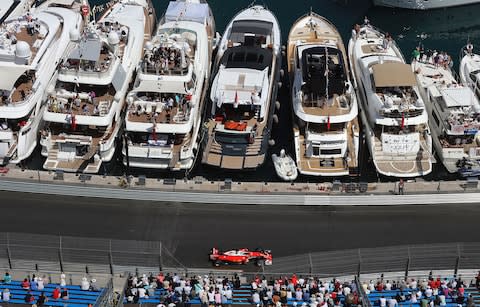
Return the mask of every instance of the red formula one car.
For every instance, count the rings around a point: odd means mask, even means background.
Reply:
[[[216,266],[220,266],[222,264],[246,264],[250,262],[250,261],[254,261],[257,266],[268,265],[272,265],[272,255],[270,250],[257,249],[252,251],[246,248],[227,250],[229,251],[220,251],[216,248],[212,248],[211,252],[209,256],[209,260]]]

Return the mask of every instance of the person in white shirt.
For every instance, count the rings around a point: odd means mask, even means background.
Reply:
[[[137,289],[139,298],[146,298],[147,296],[146,297],[146,292],[145,288],[142,287]]]
[[[410,284],[410,286],[412,289],[416,289],[417,287],[417,281],[414,279],[413,278]]]
[[[43,290],[45,285],[44,286],[44,281],[42,277],[39,277],[38,280],[37,285],[38,291],[42,291]]]
[[[65,287],[66,285],[66,277],[64,273],[62,272],[60,276],[60,287]]]
[[[343,294],[346,296],[351,293],[351,291],[350,287],[346,286],[343,288]]]
[[[429,285],[428,287],[425,291],[425,295],[427,298],[431,298],[433,294],[433,291]]]
[[[9,302],[11,298],[10,290],[8,289],[4,289],[2,295],[2,300],[5,302]]]
[[[386,284],[385,285],[385,289],[386,291],[390,291],[392,288],[392,284],[387,280]]]
[[[380,300],[379,298],[379,303],[380,307],[386,307],[387,303],[387,301],[385,297],[383,296],[381,296]]]
[[[417,297],[417,296],[416,292],[412,292],[414,293],[411,293],[410,301],[412,304],[416,304],[418,302]]]
[[[81,283],[81,290],[86,291],[88,291],[90,287],[90,283],[88,281],[86,277],[83,277]]]
[[[398,303],[396,299],[394,298],[390,298],[388,302],[388,307],[397,307],[398,305]]]
[[[260,304],[260,296],[258,292],[259,291],[255,291],[252,295],[252,302],[255,304]]]

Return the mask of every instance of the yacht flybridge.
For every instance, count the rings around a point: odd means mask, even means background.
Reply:
[[[237,14],[227,26],[221,41],[214,64],[214,77],[211,83],[207,116],[204,132],[204,148],[202,162],[208,165],[233,170],[254,169],[264,163],[270,141],[271,130],[281,64],[281,38],[279,25],[275,16],[263,6],[255,5],[244,10]]]
[[[480,104],[479,99],[469,85],[458,83],[453,72],[448,65],[435,64],[433,56],[412,63],[419,85],[429,113],[434,147],[440,159],[448,172],[453,173],[458,172],[462,173],[470,165],[479,168],[480,154]]]
[[[294,136],[296,161],[299,172],[306,175],[323,176],[338,176],[356,174],[358,168],[359,126],[357,118],[358,112],[357,100],[354,88],[349,79],[349,71],[346,51],[340,35],[335,26],[322,17],[312,12],[297,20],[290,31],[287,50],[288,70],[290,75],[294,116]]]
[[[90,23],[83,32],[71,32],[71,41],[66,50],[55,79],[48,88],[47,108],[44,114],[45,128],[41,135],[42,153],[46,158],[44,168],[50,170],[60,170],[74,172],[94,173],[98,172],[103,162],[109,162],[114,155],[116,142],[122,122],[121,112],[124,106],[126,92],[133,73],[141,59],[144,41],[149,39],[154,25],[154,20],[149,0],[121,0],[108,9],[98,21]]]
[[[398,47],[391,38],[367,23],[355,30],[349,43],[349,56],[357,89],[362,103],[362,121],[365,127],[364,131],[369,149],[374,163],[378,173],[386,176],[399,177],[414,177],[428,175],[432,170],[432,164],[434,160],[432,153],[432,138],[424,102],[418,91],[417,82],[410,66],[405,63],[403,55]]]
[[[133,167],[181,170],[188,170],[193,166],[198,149],[202,123],[201,119],[205,94],[208,84],[215,26],[213,15],[207,3],[203,1],[170,1],[163,22],[159,27],[153,39],[145,44],[144,58],[138,70],[133,90],[127,95],[128,108],[125,120],[127,137],[123,148],[124,164]]]
[[[42,103],[47,85],[53,77],[63,51],[69,43],[69,32],[78,31],[82,26],[82,20],[79,3],[72,1],[72,7],[47,7],[39,9],[32,13],[9,19],[3,23],[0,29],[0,70],[2,74],[0,81],[0,164],[17,163],[27,158],[35,149],[37,142],[38,131],[42,118]]]

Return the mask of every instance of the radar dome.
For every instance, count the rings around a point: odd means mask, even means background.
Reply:
[[[111,31],[108,35],[108,43],[111,45],[118,45],[120,41],[120,38],[117,32],[113,31]]]
[[[29,61],[31,57],[31,53],[30,46],[27,42],[23,41],[18,41],[16,45],[15,56],[15,63],[19,65],[23,65],[28,64]]]
[[[71,41],[75,42],[80,40],[80,31],[76,28],[70,30],[69,35]]]
[[[149,41],[148,40],[145,44],[145,49],[149,51],[152,51],[154,47],[153,43]]]

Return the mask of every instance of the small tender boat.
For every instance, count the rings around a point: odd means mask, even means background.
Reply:
[[[286,181],[292,181],[296,179],[298,175],[297,168],[294,161],[290,156],[286,154],[284,149],[282,149],[279,156],[272,154],[272,159],[277,175],[282,179]]]

